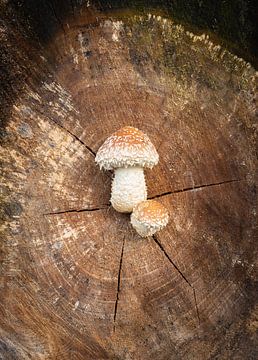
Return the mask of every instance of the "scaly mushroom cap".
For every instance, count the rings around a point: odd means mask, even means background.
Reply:
[[[116,168],[138,166],[151,168],[158,163],[159,157],[157,152],[154,146],[151,142],[148,136],[136,128],[129,126],[127,126],[117,131],[108,138],[98,150],[95,160],[101,168],[108,170],[112,170]]]
[[[131,215],[131,224],[139,234],[143,237],[150,236],[166,226],[168,222],[169,218],[169,214],[167,209],[160,203],[154,200],[147,200],[141,202],[135,206]]]

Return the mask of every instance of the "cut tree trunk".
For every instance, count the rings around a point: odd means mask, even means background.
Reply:
[[[1,291],[0,359],[131,359],[135,360],[164,359],[256,359],[257,306],[256,301],[257,278],[255,238],[256,216],[255,167],[255,70],[251,65],[222,46],[219,37],[202,35],[187,25],[183,26],[156,9],[151,12],[147,9],[101,10],[88,1],[83,6],[74,1],[66,2],[44,1],[39,9],[36,2],[27,3],[23,9],[16,2],[1,1],[2,20],[0,30],[2,64],[1,77],[1,91],[3,124],[2,134]],[[112,173],[99,170],[94,161],[96,151],[109,135],[125,125],[134,126],[147,133],[159,152],[160,162],[153,170],[146,171],[148,197],[162,202],[170,211],[170,224],[153,238],[140,238],[130,225],[130,216],[113,211],[109,203]],[[30,5],[33,10],[33,19],[28,16]]]

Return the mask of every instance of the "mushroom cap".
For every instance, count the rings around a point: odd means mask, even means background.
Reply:
[[[135,206],[131,215],[131,224],[140,235],[144,237],[153,235],[155,233],[166,226],[169,220],[169,214],[167,209],[160,203],[154,200],[146,200],[141,202]]]
[[[97,152],[95,160],[101,168],[108,170],[112,170],[116,168],[136,166],[151,168],[158,163],[159,157],[157,152],[154,146],[151,142],[148,136],[136,128],[129,126],[120,129],[113,134],[108,138],[106,140]]]

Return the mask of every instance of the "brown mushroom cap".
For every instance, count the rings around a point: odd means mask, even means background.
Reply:
[[[158,163],[159,157],[157,152],[154,146],[151,142],[148,136],[136,128],[129,126],[127,126],[117,131],[108,138],[98,150],[95,161],[99,164],[100,168],[103,168],[107,170],[112,170],[116,168],[134,166],[146,167],[151,168]]]
[[[167,225],[169,218],[169,214],[167,209],[160,203],[154,200],[147,200],[143,201],[136,205],[131,216],[131,221],[132,225],[141,236],[149,236],[153,235],[157,231],[158,231]]]

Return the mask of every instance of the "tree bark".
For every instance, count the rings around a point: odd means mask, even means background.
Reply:
[[[20,10],[16,2],[2,2],[0,31],[2,64],[1,91],[3,127],[1,131],[2,142],[1,283],[0,357],[4,359],[140,359],[256,359],[257,306],[256,297],[257,277],[255,239],[256,220],[255,159],[255,71],[251,64],[233,54],[221,45],[218,37],[197,34],[187,25],[182,25],[161,13],[126,9],[103,11],[88,2],[82,7],[75,2],[46,1],[32,22],[25,15],[27,7]],[[135,126],[146,133],[157,148],[160,158],[159,165],[145,173],[149,198],[159,200],[170,210],[170,224],[155,236],[145,239],[138,236],[130,225],[129,215],[115,212],[109,204],[112,173],[100,171],[94,161],[96,152],[105,139],[116,130],[127,125]],[[26,3],[36,14],[37,6]],[[45,26],[35,32],[35,25]]]

